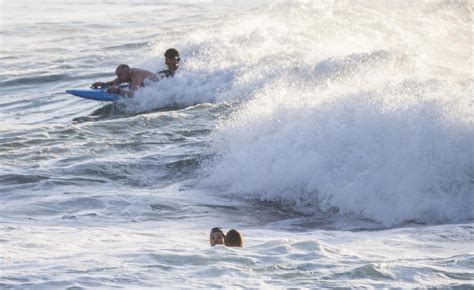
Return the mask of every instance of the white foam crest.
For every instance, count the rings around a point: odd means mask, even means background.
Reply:
[[[296,208],[314,211],[336,208],[346,214],[354,214],[390,225],[412,220],[424,222],[454,221],[474,218],[474,187],[472,179],[474,175],[474,142],[472,90],[472,76],[468,73],[472,58],[466,51],[470,48],[468,26],[463,20],[466,12],[465,6],[444,6],[436,3],[410,7],[406,11],[399,7],[340,7],[336,5],[319,15],[324,21],[315,20],[303,26],[302,30],[292,27],[285,36],[277,30],[272,30],[272,45],[256,52],[259,56],[249,58],[277,68],[257,71],[265,81],[255,92],[253,99],[243,105],[231,119],[221,124],[215,135],[214,150],[218,157],[210,167],[209,184],[221,187],[227,187],[229,191],[240,196],[265,200],[279,200]],[[289,14],[304,19],[312,12],[319,13],[315,6],[302,2],[290,8]],[[286,21],[280,14],[270,21],[275,28]],[[281,54],[280,61],[273,57],[278,50]],[[302,48],[296,45],[300,39],[304,39]],[[457,49],[444,45],[451,41]],[[457,31],[461,34],[452,38],[452,31]],[[438,27],[443,27],[442,33],[437,32]],[[272,61],[265,62],[265,55]]]
[[[158,71],[156,57],[169,47],[174,46],[180,50],[183,60],[182,67],[173,79],[168,79],[140,90],[135,98],[126,102],[129,112],[147,111],[166,106],[184,106],[207,102],[225,102],[246,99],[271,82],[289,74],[298,74],[303,77],[307,74],[313,74],[314,65],[331,56],[343,53],[348,45],[353,47],[352,53],[364,52],[369,48],[364,42],[349,40],[343,43],[336,43],[331,39],[321,42],[328,34],[339,33],[340,31],[314,29],[322,26],[328,7],[309,5],[305,3],[293,2],[295,3],[282,3],[240,14],[233,18],[218,18],[213,25],[206,24],[191,31],[181,31],[181,42],[165,43],[158,40],[153,51],[153,58],[141,66],[153,71]],[[319,18],[313,17],[314,13],[321,14]]]
[[[347,61],[360,64],[360,57],[369,56],[376,57],[375,52],[383,54],[394,52],[412,57],[418,62],[431,65],[431,70],[441,66],[469,76],[473,65],[472,58],[471,7],[467,5],[453,3],[449,5],[442,1],[438,3],[397,4],[378,6],[374,3],[365,4],[349,2],[292,1],[261,5],[261,7],[237,12],[232,18],[219,16],[192,29],[184,30],[178,27],[173,30],[173,42],[162,36],[155,41],[151,50],[151,58],[141,66],[158,72],[163,52],[170,46],[178,48],[184,62],[174,79],[161,82],[139,92],[136,99],[130,102],[128,110],[132,112],[148,111],[165,106],[184,106],[207,102],[227,102],[249,98],[268,84],[287,75],[298,75],[303,79],[316,74],[321,78],[328,75],[341,74],[340,68],[347,69]],[[332,58],[342,59],[338,67],[333,63],[325,63]],[[355,59],[344,59],[353,54]]]
[[[158,82],[152,83],[136,92],[134,98],[127,99],[123,102],[126,106],[126,110],[131,113],[135,113],[147,111],[159,108],[174,107],[184,107],[194,105],[200,103],[205,103],[214,102],[216,97],[216,91],[220,82],[211,82],[207,81],[205,76],[197,74],[190,74],[185,72],[180,75],[173,78],[165,79]],[[218,78],[223,76],[215,76]]]
[[[228,186],[231,192],[263,200],[281,200],[300,207],[309,205],[312,210],[337,208],[346,213],[353,213],[388,224],[414,220],[427,222],[474,218],[473,204],[474,146],[474,131],[472,127],[472,117],[454,109],[463,106],[463,97],[452,93],[446,96],[449,100],[424,99],[411,95],[412,91],[372,91],[341,94],[337,96],[320,94],[282,84],[264,91],[233,119],[222,125],[217,134],[216,151],[221,155],[211,171],[211,183],[215,185]],[[428,95],[437,93],[425,87]]]

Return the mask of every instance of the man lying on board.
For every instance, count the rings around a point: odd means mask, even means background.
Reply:
[[[157,75],[153,73],[143,69],[131,68],[126,64],[122,64],[117,67],[116,72],[117,78],[111,81],[107,82],[96,82],[92,84],[91,88],[107,87],[107,91],[112,93],[116,93],[125,96],[132,97],[135,91],[140,87],[144,85],[145,80],[149,79],[154,80],[158,79]],[[123,83],[129,83],[129,90],[127,90],[117,87]]]
[[[178,52],[175,48],[170,48],[165,53],[165,63],[169,69],[162,70],[156,74],[143,69],[131,68],[127,64],[122,64],[117,67],[116,72],[117,78],[108,82],[96,82],[91,86],[92,88],[107,87],[107,92],[116,93],[125,96],[132,97],[137,89],[145,84],[145,80],[149,80],[154,81],[173,76],[178,68],[180,57]],[[129,83],[129,90],[127,90],[117,87],[123,83]]]

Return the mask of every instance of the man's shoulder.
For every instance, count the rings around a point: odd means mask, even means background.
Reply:
[[[174,70],[166,69],[164,70],[162,70],[157,73],[159,75],[167,77],[171,77],[174,76],[175,72]]]
[[[131,74],[137,75],[138,74],[142,75],[143,74],[153,74],[153,73],[147,70],[138,68],[133,68],[130,70]]]

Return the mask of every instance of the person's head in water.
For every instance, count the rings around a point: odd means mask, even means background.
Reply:
[[[180,57],[178,51],[174,48],[170,48],[165,52],[164,57],[165,55],[165,64],[169,67],[167,68],[171,70],[175,70],[178,68],[180,60]]]
[[[243,239],[241,233],[234,229],[231,229],[225,236],[225,246],[230,247],[243,247]]]
[[[212,227],[210,234],[210,245],[211,247],[216,245],[219,244],[224,244],[225,235],[221,228],[217,227],[213,228]]]
[[[130,68],[129,66],[125,64],[122,64],[118,66],[115,72],[116,72],[117,78],[122,82],[129,82],[130,80]]]

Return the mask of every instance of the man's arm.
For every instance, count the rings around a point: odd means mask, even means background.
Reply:
[[[132,77],[131,82],[129,88],[130,91],[135,91],[139,89],[143,84],[143,83],[139,77]]]
[[[128,97],[133,97],[134,95],[134,91],[130,91],[128,90],[122,89],[116,86],[112,86],[107,89],[108,92],[120,94],[120,95]]]
[[[149,78],[149,77],[156,78],[156,75],[150,72],[148,72],[144,70],[140,70],[134,69],[135,70],[131,72],[131,82],[129,88],[129,90],[122,89],[117,86],[113,86],[108,88],[107,90],[108,92],[117,93],[121,95],[129,97],[133,97],[134,96],[134,92],[139,89],[143,85],[144,79]]]
[[[107,91],[112,93],[116,93],[127,97],[132,97],[134,96],[134,92],[139,89],[139,88],[142,84],[140,81],[140,77],[139,77],[132,75],[131,79],[131,83],[128,90],[123,89],[117,86],[113,86],[108,88]]]
[[[117,78],[113,80],[108,82],[97,82],[93,83],[91,87],[94,88],[109,86],[117,86],[122,82]]]

